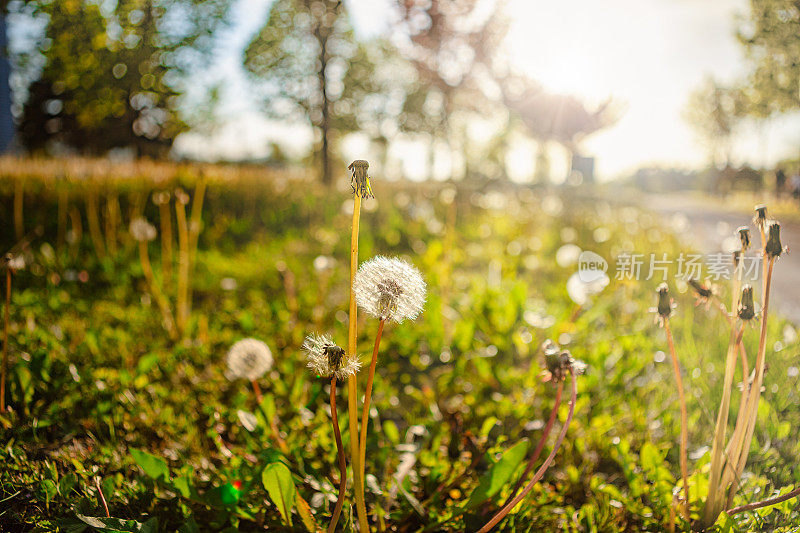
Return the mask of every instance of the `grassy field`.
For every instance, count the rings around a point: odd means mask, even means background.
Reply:
[[[306,502],[319,525],[326,526],[335,500],[338,471],[325,382],[308,371],[300,348],[307,333],[326,332],[346,346],[352,196],[348,188],[327,191],[297,175],[191,167],[25,164],[5,161],[0,167],[0,221],[4,251],[23,241],[26,267],[14,273],[9,331],[8,412],[0,416],[0,531],[303,531],[308,528],[297,508]],[[624,251],[679,254],[677,240],[654,215],[573,191],[504,186],[488,190],[456,189],[447,184],[392,184],[373,179],[374,200],[365,200],[361,223],[360,260],[379,254],[404,256],[421,270],[429,285],[426,307],[419,319],[386,327],[376,376],[366,457],[366,500],[371,520],[383,531],[475,531],[500,508],[524,466],[519,442],[537,443],[554,400],[555,386],[542,380],[544,364],[537,347],[550,338],[589,366],[579,379],[575,416],[553,465],[523,502],[496,527],[498,531],[645,531],[686,530],[688,524],[674,512],[673,495],[678,489],[680,415],[664,332],[653,322],[656,280],[616,281],[579,307],[567,290],[567,281],[576,270],[575,246],[610,258]],[[748,465],[736,505],[757,500],[800,483],[797,336],[792,326],[773,318],[769,330],[768,370]],[[688,396],[692,510],[698,516],[706,495],[709,454],[730,331],[714,307],[698,306],[684,285],[669,281],[678,306],[672,321]],[[226,379],[225,355],[233,343],[248,336],[268,344],[276,364],[259,382],[264,398],[259,406],[247,381]],[[800,509],[792,501],[717,521],[719,531],[797,531]],[[147,249],[160,291],[149,290],[139,248],[127,231],[130,220],[143,215],[160,233]],[[290,470],[294,504],[281,506],[264,474],[280,463]],[[160,293],[179,323],[181,293],[189,295],[182,331],[170,336],[158,304]],[[378,321],[359,314],[359,354],[368,362]],[[170,202],[165,219],[152,194],[178,188],[188,193],[187,204]],[[340,388],[339,417],[346,449],[349,441],[346,387]],[[348,495],[338,530],[350,531],[356,516],[352,498]],[[182,250],[190,263],[189,289],[179,286]],[[756,353],[758,330],[750,327],[744,338],[749,353]],[[188,240],[182,249],[180,210],[185,209]],[[172,238],[162,242],[168,219]],[[201,212],[197,196],[206,183]],[[106,519],[100,488],[112,518]]]

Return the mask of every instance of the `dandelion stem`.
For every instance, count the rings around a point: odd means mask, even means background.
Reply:
[[[104,495],[100,483],[100,478],[95,476],[95,484],[103,506],[107,517],[111,517],[110,512]]]
[[[179,254],[177,297],[177,328],[182,335],[185,331],[186,323],[188,319],[188,303],[189,291],[188,287],[189,283],[190,255],[189,233],[185,205],[180,201],[176,201],[176,214],[178,226]]]
[[[260,405],[262,401],[263,397],[260,387],[257,380],[253,379],[251,382],[254,393],[258,404]]]
[[[336,374],[331,377],[330,394],[331,419],[335,437],[340,473],[340,481],[339,492],[337,500],[328,529],[328,533],[333,533],[338,522],[343,507],[346,488],[347,475],[346,466],[346,461],[338,420],[338,416],[336,404]]]
[[[171,283],[173,254],[172,249],[173,240],[172,233],[172,221],[170,212],[169,201],[159,203],[159,209],[161,232],[161,258],[162,280],[165,287]]]
[[[731,516],[748,511],[777,504],[787,500],[791,499],[800,495],[800,487],[798,487],[788,493],[764,500],[732,508],[725,512],[730,516]]]
[[[369,533],[366,510],[361,466],[359,450],[359,441],[357,403],[358,396],[356,375],[354,374],[348,377],[348,409],[351,455],[351,462],[354,480],[354,493],[356,502],[357,514],[361,533]],[[357,357],[356,345],[357,341],[357,306],[353,289],[353,284],[358,265],[358,241],[361,201],[361,197],[356,193],[354,197],[353,215],[350,256],[351,261],[350,282],[349,316],[348,353],[353,357]]]
[[[552,410],[541,437],[534,452],[531,456],[522,475],[521,475],[507,500],[504,506],[508,504],[516,495],[527,477],[532,470],[542,451],[548,437],[551,432],[558,413],[558,409],[560,405],[563,389],[563,381],[559,381],[557,387],[555,401]]]
[[[714,522],[719,512],[719,499],[722,493],[718,488],[721,477],[723,465],[723,454],[725,447],[725,439],[728,422],[730,403],[738,349],[743,337],[743,327],[739,328],[737,335],[735,321],[732,326],[726,361],[722,396],[717,417],[712,447],[708,497],[705,505],[703,521],[707,526]]]
[[[93,186],[86,197],[86,203],[87,217],[91,239],[94,245],[97,256],[101,259],[105,257],[105,249],[101,231],[98,210],[98,200],[96,191]]]
[[[364,476],[364,470],[366,441],[369,418],[369,411],[371,400],[373,382],[376,369],[379,348],[386,319],[381,317],[378,327],[370,366],[366,385],[364,401],[362,409],[362,415],[360,433],[360,459],[362,471],[362,480]]]
[[[140,260],[145,278],[152,294],[161,312],[167,331],[171,338],[177,339],[178,335],[176,328],[174,319],[165,296],[159,288],[155,280],[151,264],[149,258],[148,245],[146,241],[139,241],[139,250]]]
[[[530,491],[541,478],[552,463],[556,454],[560,447],[566,435],[567,430],[573,417],[577,396],[577,378],[574,369],[570,369],[571,389],[571,397],[568,414],[552,450],[544,462],[537,471],[534,476],[516,497],[502,507],[489,522],[480,529],[477,533],[487,533],[507,515]]]
[[[743,431],[741,447],[736,446],[733,448],[734,458],[738,457],[731,481],[731,487],[728,494],[727,507],[731,506],[738,487],[738,481],[744,469],[747,459],[757,418],[765,365],[767,322],[771,285],[771,281],[775,259],[772,255],[767,262],[767,269],[764,286],[764,300],[761,317],[759,347],[754,368],[755,372],[753,383],[749,390],[748,401],[745,411],[747,423],[742,426]]]
[[[681,432],[680,455],[680,466],[683,480],[684,490],[684,508],[686,519],[690,521],[690,510],[688,476],[687,456],[688,438],[688,427],[686,403],[680,367],[674,345],[674,342],[670,326],[668,317],[664,317],[664,327],[666,332],[669,349],[671,356],[679,398],[681,414]]]
[[[4,315],[4,322],[3,331],[4,339],[2,359],[2,370],[0,380],[0,413],[6,412],[6,404],[5,397],[7,376],[8,356],[9,319],[10,309],[11,281],[11,270],[7,265],[6,270],[6,293]]]

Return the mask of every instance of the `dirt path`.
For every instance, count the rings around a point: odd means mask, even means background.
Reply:
[[[736,228],[742,225],[749,225],[754,233],[756,231],[751,222],[752,213],[742,213],[729,210],[724,207],[694,197],[678,195],[648,195],[643,197],[643,206],[671,218],[684,216],[689,228],[685,231],[687,243],[705,253],[714,253],[723,251],[723,241],[732,235]],[[776,264],[773,280],[772,298],[779,313],[788,318],[796,324],[800,324],[800,224],[782,222],[781,236],[783,244],[789,246],[790,253],[782,255]],[[756,232],[753,237],[757,247],[759,238]]]

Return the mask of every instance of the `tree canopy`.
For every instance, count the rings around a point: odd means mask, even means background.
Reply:
[[[113,5],[89,0],[34,0],[22,8],[35,17],[44,17],[47,21],[44,35],[38,46],[44,65],[39,78],[31,84],[20,127],[20,133],[25,145],[32,150],[42,149],[55,142],[85,153],[101,153],[116,147],[133,147],[139,155],[163,155],[179,133],[187,129],[181,110],[181,100],[189,86],[188,74],[200,68],[213,42],[213,32],[226,18],[228,3],[224,0],[118,0]]]

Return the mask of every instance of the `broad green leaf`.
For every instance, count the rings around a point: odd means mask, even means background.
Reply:
[[[143,523],[133,520],[128,520],[111,517],[93,517],[77,514],[78,519],[98,531],[112,533],[125,532],[156,533],[158,530],[158,520],[154,517]]]
[[[479,484],[473,491],[467,504],[467,508],[471,508],[485,501],[495,495],[509,479],[513,473],[525,458],[528,450],[529,444],[527,438],[523,440],[506,450],[498,461],[494,463],[484,475],[479,479]]]
[[[131,449],[131,454],[136,462],[144,471],[146,475],[154,479],[163,478],[165,480],[169,480],[169,469],[165,460],[142,450],[136,449]]]
[[[262,472],[262,483],[272,501],[278,509],[284,521],[287,525],[291,525],[291,512],[294,505],[295,494],[296,490],[293,482],[291,473],[287,466],[279,462],[267,465]]]

